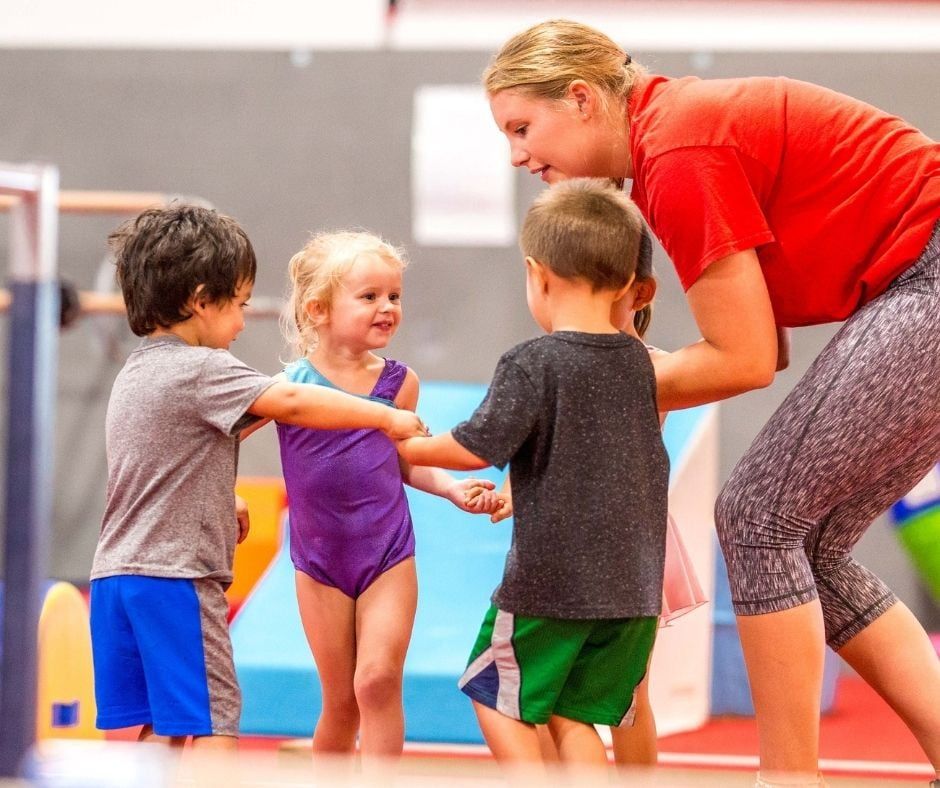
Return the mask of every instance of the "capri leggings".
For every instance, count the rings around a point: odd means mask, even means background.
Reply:
[[[735,612],[739,615],[753,615],[785,610],[819,598],[823,612],[828,645],[837,650],[893,605],[897,598],[876,576],[855,561],[849,554],[872,520],[910,490],[940,458],[940,222],[922,255],[878,297],[864,306],[845,323],[769,421],[734,470],[716,503],[716,528],[727,563]]]

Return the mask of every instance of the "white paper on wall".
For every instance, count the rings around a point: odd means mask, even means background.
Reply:
[[[516,242],[515,199],[515,175],[511,166],[506,142],[496,128],[482,87],[470,85],[424,85],[415,90],[412,141],[412,234],[416,242],[423,245],[464,246],[509,246]]]

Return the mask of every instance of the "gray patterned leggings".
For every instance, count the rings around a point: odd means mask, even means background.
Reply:
[[[819,598],[825,619],[827,643],[837,650],[894,604],[897,598],[878,578],[855,561],[849,554],[872,520],[912,488],[940,458],[940,222],[921,257],[880,296],[862,308],[845,323],[769,421],[734,470],[716,504],[716,526],[728,567],[734,610],[739,616],[781,611]]]

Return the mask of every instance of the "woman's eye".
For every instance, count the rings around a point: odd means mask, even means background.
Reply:
[[[525,136],[526,130],[527,132],[527,125],[520,125],[522,126],[518,126],[515,130],[515,133],[520,136]]]

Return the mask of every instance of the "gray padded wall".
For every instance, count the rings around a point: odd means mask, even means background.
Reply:
[[[489,53],[395,52],[314,52],[308,66],[293,66],[287,53],[243,53],[2,50],[0,58],[0,161],[48,160],[60,166],[63,188],[148,190],[200,195],[240,220],[254,241],[261,265],[255,293],[281,295],[286,262],[312,230],[353,226],[369,227],[408,249],[412,264],[406,275],[405,320],[390,352],[415,367],[421,377],[487,381],[500,352],[535,332],[525,306],[521,265],[515,248],[421,248],[410,237],[410,166],[412,94],[424,83],[476,83]],[[135,341],[119,318],[87,320],[62,335],[57,425],[57,478],[52,572],[77,582],[86,580],[103,505],[105,474],[103,419],[111,381]],[[940,133],[940,107],[936,100],[940,54],[646,54],[634,54],[653,71],[673,75],[731,76],[783,74],[828,85],[902,115],[936,138]],[[748,394],[722,406],[722,476],[726,475],[766,419],[834,330],[828,326],[795,331],[792,367],[769,390]],[[940,615],[916,581],[886,522],[878,521],[856,551],[862,561],[886,578],[927,624],[940,627]],[[60,270],[82,288],[93,288],[113,218],[63,216],[61,223]],[[661,287],[650,340],[668,350],[697,337],[670,264],[657,252]],[[252,321],[232,350],[250,364],[274,373],[283,350],[275,321]],[[241,468],[244,474],[280,473],[274,430],[265,430],[244,445]],[[542,185],[520,172],[518,196],[519,214]],[[6,272],[7,219],[0,215],[0,270]],[[453,149],[451,173],[460,178],[461,150]],[[6,323],[0,319],[0,336],[6,358]]]

